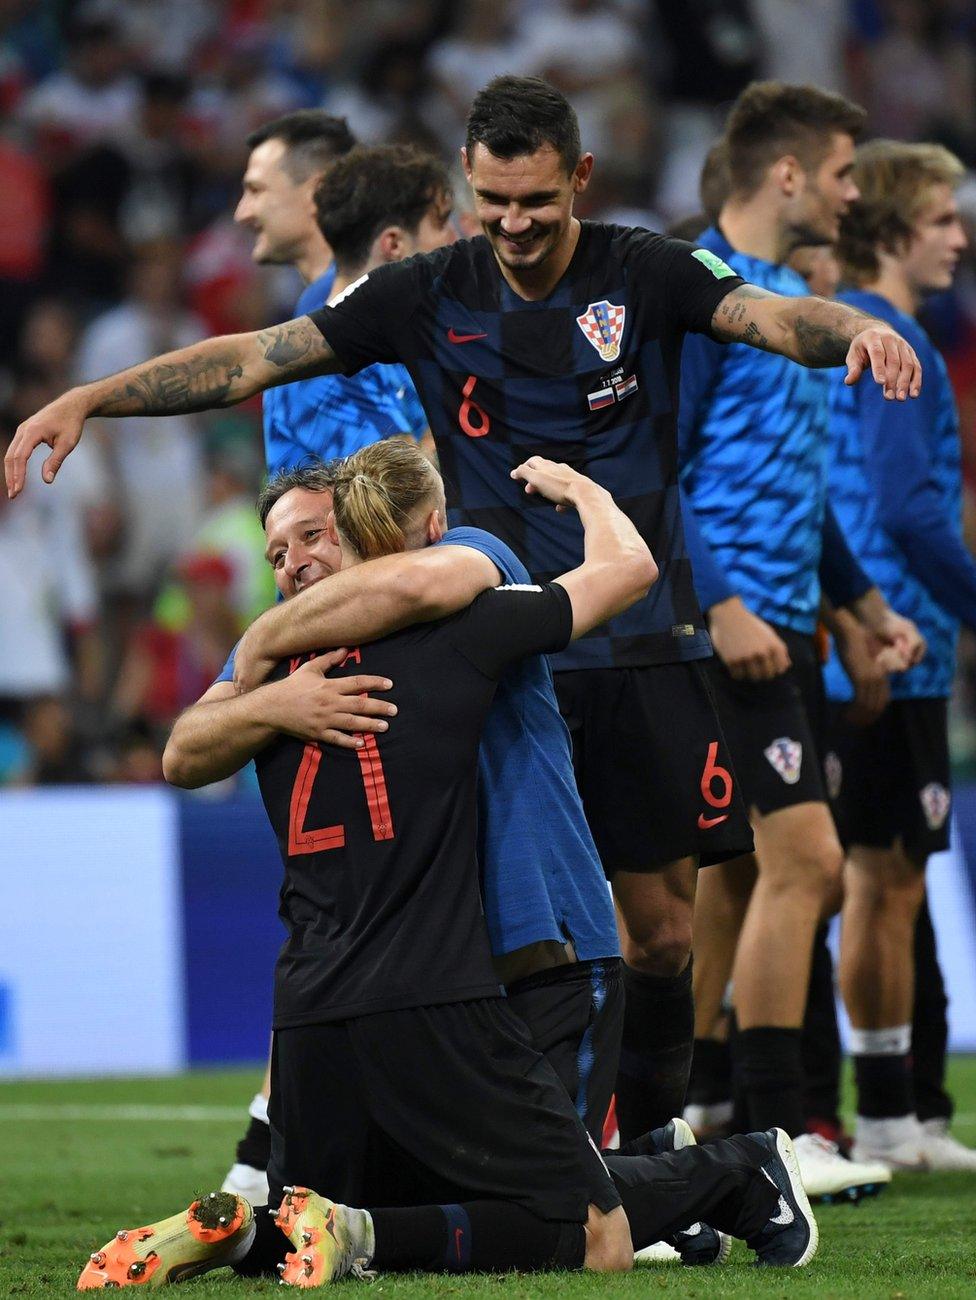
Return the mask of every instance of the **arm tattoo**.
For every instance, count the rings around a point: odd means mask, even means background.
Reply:
[[[275,385],[288,381],[334,371],[339,368],[339,362],[321,332],[306,315],[274,328],[259,332],[257,336],[257,346],[261,355],[278,372],[269,383]]]
[[[260,332],[257,338],[258,345],[265,359],[278,368],[285,368],[307,355],[312,344],[300,323],[289,322],[281,326]]]
[[[754,318],[756,301],[775,297],[766,290],[745,283],[728,293],[720,302],[713,316],[712,327],[715,336],[727,342],[739,341],[761,348],[770,348],[769,341]]]
[[[827,324],[798,317],[794,326],[797,345],[797,358],[802,364],[812,367],[825,367],[841,365],[845,360],[851,340]]]
[[[234,381],[242,377],[244,368],[230,356],[218,354],[201,356],[182,362],[150,362],[127,373],[102,399],[92,414],[103,416],[168,414],[194,412],[232,404],[237,398],[230,396]]]
[[[212,339],[119,373],[100,383],[100,395],[88,414],[95,416],[164,415],[195,412],[230,406],[263,389],[293,380],[340,369],[340,363],[319,330],[307,316],[255,334]]]
[[[730,342],[737,341],[757,348],[779,353],[809,367],[830,367],[843,364],[853,338],[862,330],[882,323],[867,315],[841,304],[814,297],[783,297],[746,283],[729,292],[717,307],[712,320],[712,331],[717,338]]]

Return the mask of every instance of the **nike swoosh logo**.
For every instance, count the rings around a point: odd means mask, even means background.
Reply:
[[[775,1217],[771,1217],[769,1222],[779,1226],[787,1226],[791,1224],[795,1221],[795,1216],[792,1210],[783,1197],[780,1196],[778,1204],[779,1212]]]
[[[729,813],[712,818],[707,818],[704,814],[700,814],[698,818],[698,828],[704,830],[710,829],[714,827],[728,819]]]
[[[451,326],[447,333],[448,341],[454,344],[461,344],[487,337],[487,333],[459,334]]]

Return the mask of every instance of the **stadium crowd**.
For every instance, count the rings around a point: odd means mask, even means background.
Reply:
[[[339,5],[327,0],[213,0],[192,7],[175,0],[96,0],[81,4],[6,0],[0,8],[0,88],[3,225],[0,408],[5,443],[21,420],[67,387],[210,334],[252,329],[290,316],[300,285],[292,268],[255,266],[252,232],[234,222],[250,131],[283,112],[318,105],[345,118],[361,141],[415,141],[454,164],[468,105],[477,88],[499,71],[545,76],[574,99],[586,147],[596,149],[601,163],[578,213],[658,229],[697,210],[700,166],[734,96],[756,76],[808,81],[847,93],[867,107],[870,133],[944,142],[972,168],[976,141],[970,109],[976,77],[976,19],[962,0],[817,0],[803,5],[772,0],[616,0],[417,0]],[[54,493],[38,491],[38,466],[16,517],[0,502],[0,785],[159,780],[162,748],[172,719],[212,681],[238,633],[273,596],[252,499],[262,473],[259,401],[231,411],[169,419],[95,422]],[[959,402],[965,463],[976,464],[976,270],[971,259],[950,293],[931,304],[927,320],[947,358]],[[954,719],[957,758],[976,751],[971,644],[964,643]],[[472,233],[463,178],[455,176],[458,230]],[[964,211],[976,213],[976,181],[959,192]]]

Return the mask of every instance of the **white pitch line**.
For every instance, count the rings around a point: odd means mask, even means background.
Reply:
[[[55,1103],[0,1103],[0,1121],[121,1121],[144,1122],[206,1122],[240,1120],[246,1113],[246,1106],[180,1105],[133,1104],[127,1105]]]

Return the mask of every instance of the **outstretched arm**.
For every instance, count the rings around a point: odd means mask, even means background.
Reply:
[[[921,365],[913,348],[889,324],[843,304],[814,297],[784,297],[746,283],[730,291],[720,302],[710,322],[715,336],[727,342],[739,342],[782,355],[814,369],[847,364],[846,384],[853,384],[869,369],[887,399],[917,397],[921,389]]]
[[[480,592],[500,582],[499,570],[486,555],[466,545],[445,545],[375,559],[340,572],[266,611],[249,627],[237,648],[233,681],[239,692],[254,689],[283,657],[337,644],[356,645],[371,641],[411,624],[445,617],[470,604]]]
[[[24,487],[27,461],[38,446],[45,443],[52,449],[43,466],[44,481],[52,482],[61,465],[80,440],[85,420],[91,417],[111,417],[180,414],[233,405],[271,386],[341,369],[341,363],[311,319],[305,315],[271,329],[210,339],[150,360],[89,384],[72,389],[21,424],[5,456],[5,472],[8,497],[15,498]]]

